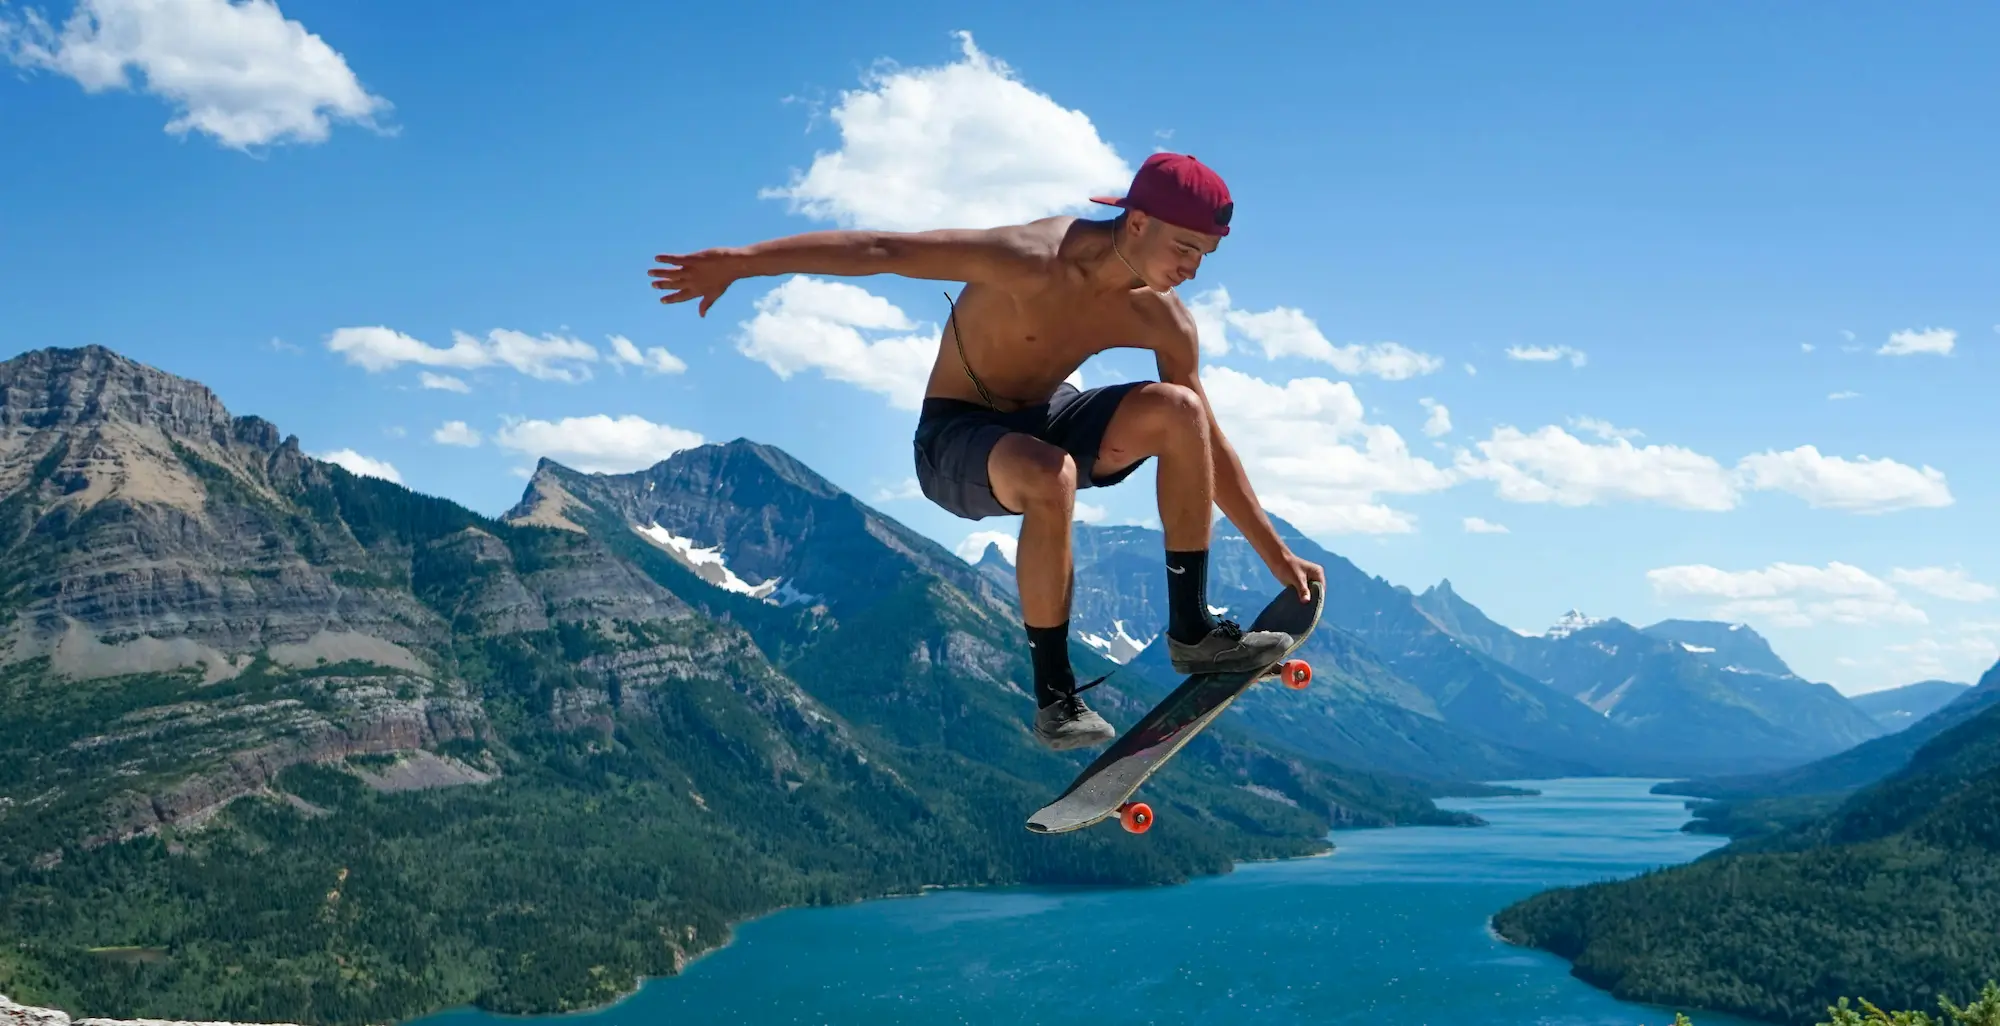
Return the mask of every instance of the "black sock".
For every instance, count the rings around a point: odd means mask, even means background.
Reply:
[[[1166,551],[1169,616],[1168,634],[1171,638],[1184,644],[1193,644],[1213,630],[1214,621],[1207,608],[1205,584],[1208,550],[1181,551]]]
[[[1029,640],[1034,674],[1035,698],[1038,707],[1046,707],[1058,698],[1075,691],[1075,677],[1069,658],[1067,644],[1069,626],[1067,621],[1061,625],[1052,627],[1024,626]]]

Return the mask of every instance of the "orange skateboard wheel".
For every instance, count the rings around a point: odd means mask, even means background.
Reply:
[[[1281,665],[1280,675],[1287,687],[1294,689],[1304,689],[1311,681],[1311,669],[1309,664],[1302,660],[1289,660]]]
[[[1119,807],[1120,821],[1125,830],[1135,834],[1144,833],[1153,824],[1153,813],[1149,806],[1142,802],[1126,802]]]

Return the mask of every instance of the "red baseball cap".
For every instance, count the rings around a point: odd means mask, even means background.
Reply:
[[[1217,173],[1189,154],[1154,153],[1143,162],[1124,197],[1092,197],[1093,202],[1141,211],[1168,223],[1191,230],[1218,236],[1228,236],[1233,203],[1227,186]]]

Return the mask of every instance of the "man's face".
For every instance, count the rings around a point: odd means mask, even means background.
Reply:
[[[1203,257],[1215,251],[1221,241],[1221,237],[1185,229],[1134,210],[1130,218],[1139,240],[1133,262],[1141,272],[1148,285],[1159,291],[1165,291],[1195,278]]]

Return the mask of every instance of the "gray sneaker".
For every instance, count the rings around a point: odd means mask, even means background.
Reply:
[[[1065,750],[1100,743],[1116,737],[1116,732],[1106,720],[1086,706],[1080,697],[1070,694],[1038,710],[1035,717],[1034,734],[1046,746],[1056,750]]]
[[[1260,670],[1277,663],[1294,643],[1288,633],[1273,631],[1245,632],[1232,621],[1223,620],[1196,644],[1184,644],[1169,636],[1167,640],[1172,665],[1177,672],[1186,674],[1244,672]]]

